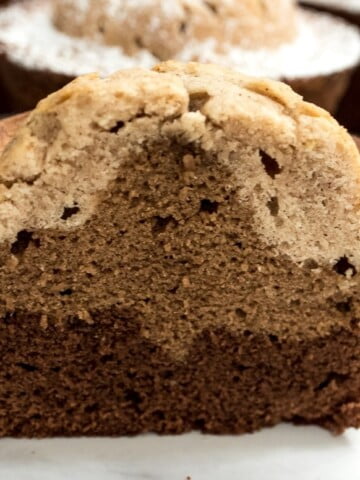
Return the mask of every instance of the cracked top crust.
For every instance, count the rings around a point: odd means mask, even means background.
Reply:
[[[0,162],[0,241],[13,241],[20,230],[55,229],[74,229],[88,220],[116,177],[124,158],[133,150],[138,151],[146,142],[161,143],[163,138],[175,137],[182,142],[196,144],[205,152],[211,152],[235,170],[240,166],[246,173],[238,192],[239,202],[248,202],[253,212],[254,228],[263,241],[300,263],[310,260],[332,264],[345,255],[358,269],[360,265],[359,235],[360,207],[359,183],[360,175],[360,156],[352,139],[327,112],[304,101],[288,87],[278,82],[249,77],[216,66],[167,62],[150,71],[138,69],[119,72],[105,79],[92,75],[83,76],[41,102],[2,154]],[[60,218],[64,208],[79,207],[79,213],[65,222]],[[141,117],[146,119],[146,131],[130,122]],[[109,132],[113,133],[117,143],[110,139]]]

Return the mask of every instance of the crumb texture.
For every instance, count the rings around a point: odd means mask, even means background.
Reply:
[[[0,375],[0,435],[123,434],[145,431],[178,432],[196,429],[212,432],[246,432],[282,421],[317,423],[337,431],[359,424],[360,373],[359,344],[360,293],[359,282],[359,153],[349,135],[324,111],[307,103],[282,83],[244,76],[219,67],[171,62],[159,65],[154,71],[128,70],[103,79],[95,75],[82,77],[40,103],[5,149],[0,159],[0,345],[2,356]]]
[[[40,332],[35,317],[13,317],[0,325],[0,346],[2,354],[1,383],[1,393],[0,436],[24,436],[29,437],[89,435],[132,435],[150,431],[165,434],[177,434],[194,430],[219,434],[236,434],[250,432],[285,421],[300,424],[317,424],[338,434],[348,427],[360,427],[359,378],[359,358],[354,362],[354,351],[359,351],[359,338],[340,330],[325,339],[305,343],[278,342],[276,337],[248,335],[234,337],[223,331],[206,332],[198,338],[185,362],[179,365],[154,349],[153,345],[141,338],[137,322],[129,316],[129,312],[112,310],[103,312],[102,328],[94,335],[92,326],[75,321],[64,330],[49,328]],[[27,325],[26,332],[22,327],[23,320]],[[14,329],[20,332],[15,338]]]

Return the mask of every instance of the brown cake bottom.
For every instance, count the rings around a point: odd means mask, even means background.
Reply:
[[[6,55],[0,56],[0,81],[3,87],[3,95],[1,95],[0,112],[21,112],[32,109],[40,100],[70,82],[74,77],[43,70],[30,70],[9,60]],[[337,110],[339,103],[348,87],[353,71],[349,69],[329,75],[306,78],[292,79],[284,79],[290,86],[307,100],[320,106],[333,113]]]
[[[7,393],[0,398],[0,435],[35,437],[59,435],[125,435],[143,432],[178,433],[195,430],[212,433],[240,433],[249,432],[284,421],[317,424],[338,433],[348,426],[360,426],[360,358],[353,353],[360,350],[360,329],[355,321],[353,333],[336,329],[329,336],[310,341],[291,342],[281,341],[271,334],[260,336],[245,330],[242,336],[234,336],[223,330],[206,331],[196,340],[184,361],[176,363],[162,354],[157,347],[141,338],[138,325],[131,312],[112,310],[98,314],[97,335],[93,336],[93,328],[71,319],[62,332],[44,328],[39,334],[39,319],[18,314],[2,320],[0,328],[0,348],[2,355],[0,371],[0,390]]]

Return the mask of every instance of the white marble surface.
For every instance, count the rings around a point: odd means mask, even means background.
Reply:
[[[11,439],[0,440],[0,480],[184,480],[188,477],[195,480],[360,480],[360,432],[350,430],[342,437],[334,437],[321,429],[310,427],[293,427],[289,425],[282,425],[276,428],[266,430],[256,434],[236,437],[221,437],[193,434],[174,437],[160,437],[149,435],[134,438],[102,439],[15,440]]]

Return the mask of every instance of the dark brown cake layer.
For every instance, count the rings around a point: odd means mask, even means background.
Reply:
[[[360,426],[360,357],[353,354],[360,351],[360,331],[355,321],[352,333],[339,329],[317,340],[297,342],[281,341],[273,335],[259,335],[246,330],[242,336],[233,335],[221,329],[205,331],[197,338],[187,356],[182,362],[175,362],[162,353],[160,349],[142,338],[139,325],[130,310],[112,309],[97,315],[98,322],[95,327],[71,318],[62,331],[42,324],[41,319],[16,313],[2,320],[0,327],[0,347],[2,360],[0,370],[0,435],[36,437],[59,435],[114,435],[135,434],[149,431],[163,433],[180,433],[193,430],[215,433],[238,433],[249,432],[284,421],[318,424],[338,433],[348,426]]]

